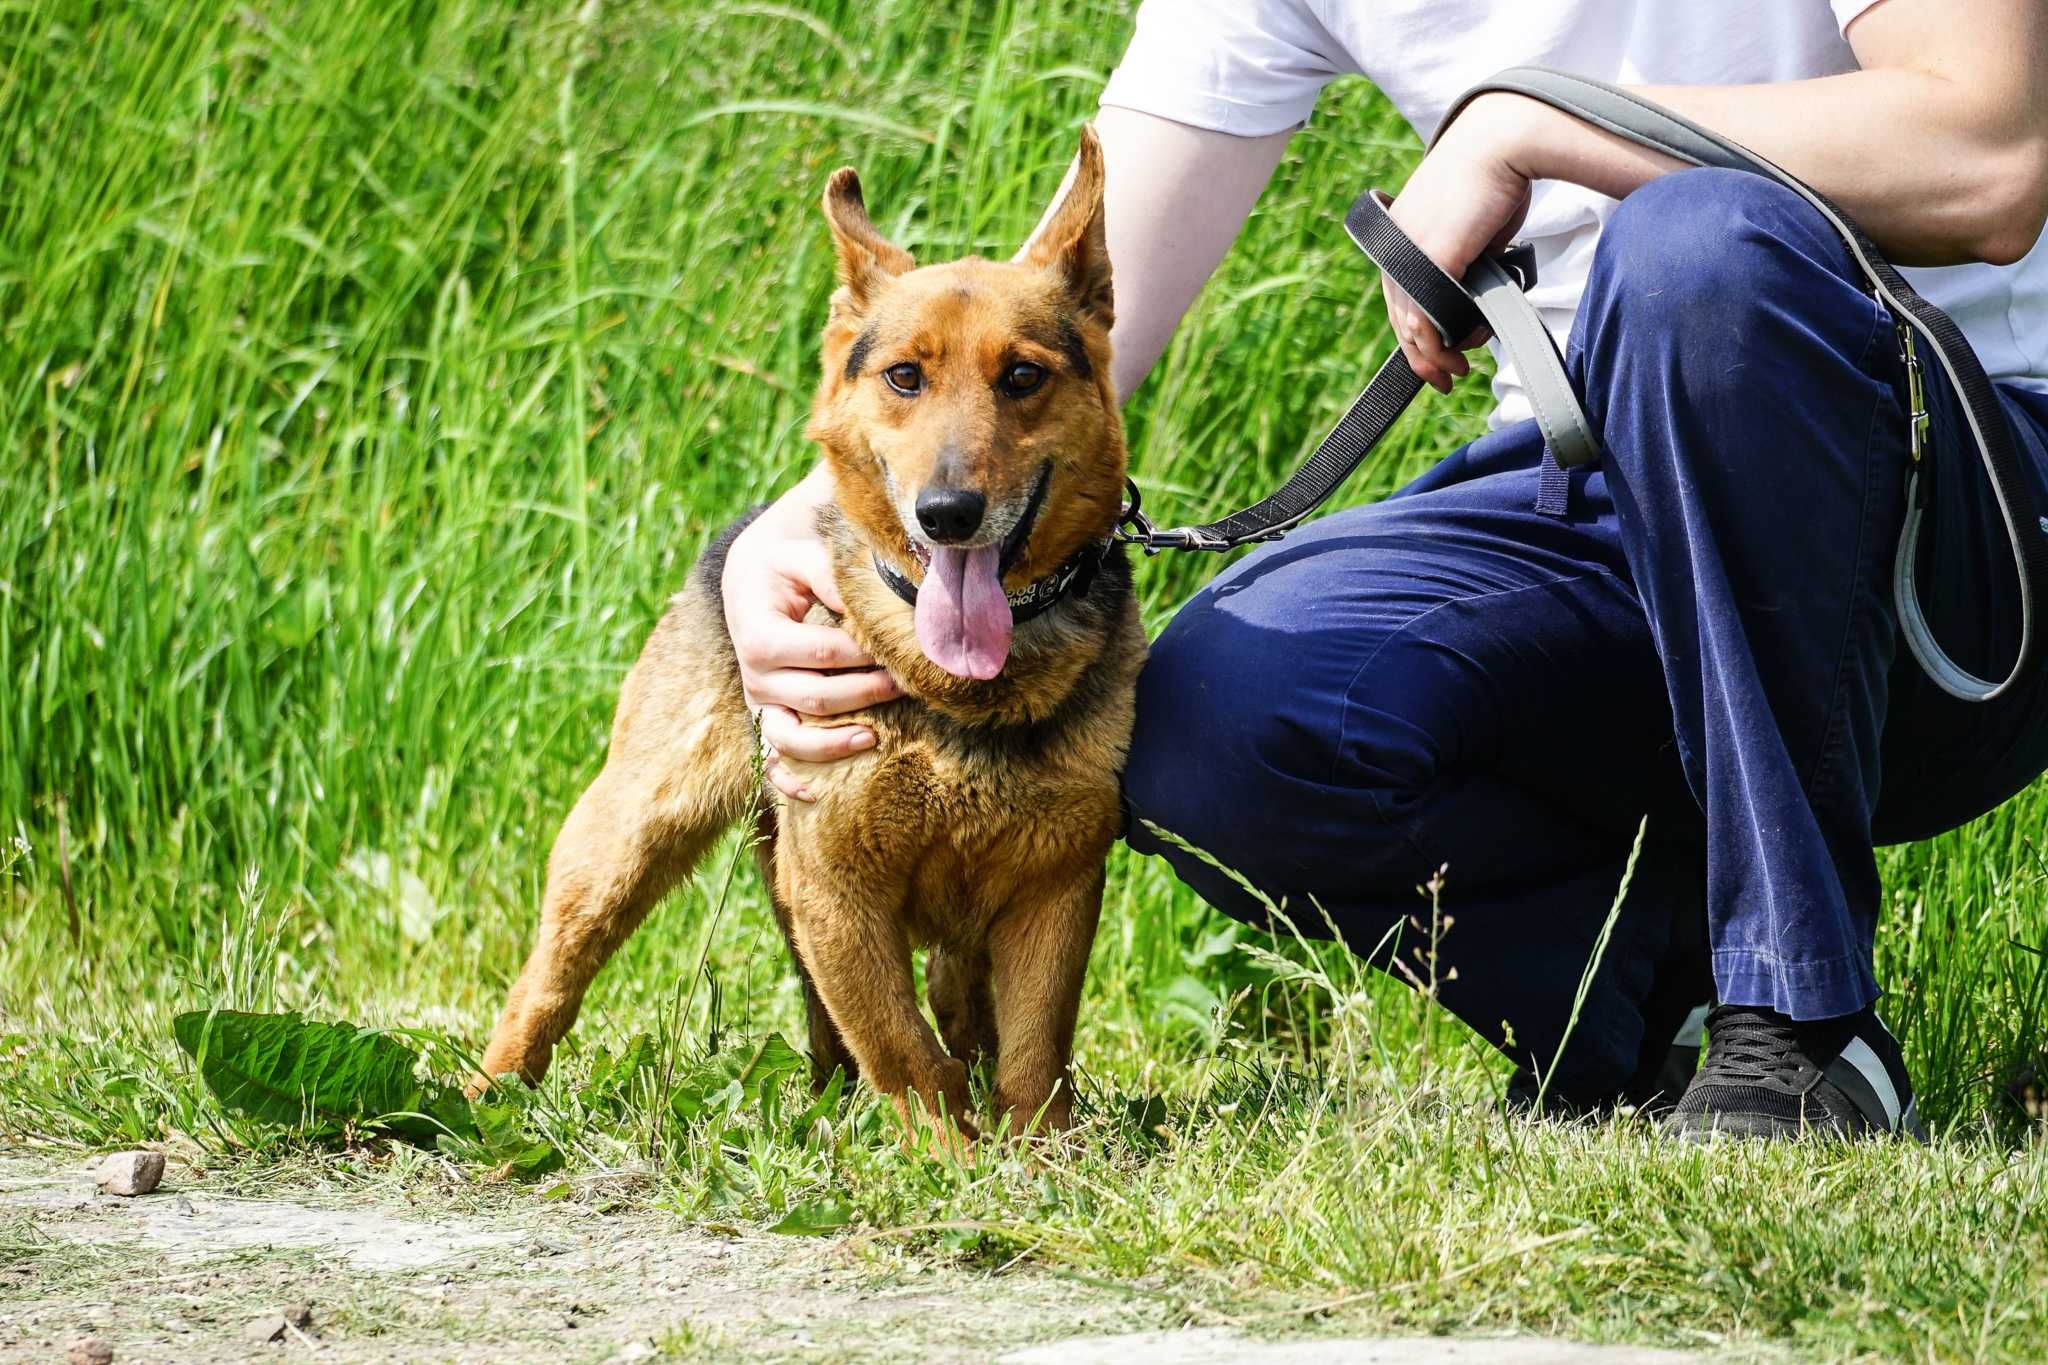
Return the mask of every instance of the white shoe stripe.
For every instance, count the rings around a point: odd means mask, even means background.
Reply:
[[[1840,1058],[1854,1066],[1870,1086],[1884,1107],[1887,1131],[1897,1131],[1901,1120],[1901,1108],[1897,1090],[1887,1070],[1873,1049],[1861,1037],[1852,1037],[1841,1051]]]

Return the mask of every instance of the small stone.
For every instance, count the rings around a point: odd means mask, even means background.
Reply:
[[[282,1340],[290,1327],[284,1313],[269,1312],[249,1322],[241,1333],[242,1339],[254,1343],[270,1343]]]
[[[97,1186],[101,1192],[123,1197],[134,1197],[148,1194],[157,1189],[164,1174],[165,1158],[160,1152],[131,1151],[109,1155],[101,1160],[94,1172]]]
[[[66,1351],[67,1365],[110,1365],[114,1358],[113,1348],[106,1341],[98,1337],[90,1336],[75,1340]]]

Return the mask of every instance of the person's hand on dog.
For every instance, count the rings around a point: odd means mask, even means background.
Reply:
[[[1516,151],[1531,119],[1548,110],[1520,96],[1480,96],[1460,114],[1423,159],[1389,209],[1390,216],[1441,269],[1458,280],[1481,254],[1506,246],[1521,226],[1529,206],[1532,178],[1518,168]],[[1395,336],[1416,375],[1443,394],[1471,369],[1463,352],[1484,343],[1488,334],[1482,327],[1453,348],[1446,346],[1428,316],[1395,284],[1383,278],[1382,287]]]
[[[802,763],[828,763],[873,747],[875,734],[867,726],[808,723],[884,702],[901,695],[895,681],[841,629],[804,620],[815,602],[843,615],[845,610],[832,577],[828,549],[814,527],[816,508],[830,494],[829,481],[821,467],[763,512],[732,542],[720,581],[724,608],[748,706],[759,718],[768,780],[791,799],[810,801],[812,793],[782,762],[784,756]]]

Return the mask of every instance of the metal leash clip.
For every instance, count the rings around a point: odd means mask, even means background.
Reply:
[[[1126,475],[1128,497],[1120,510],[1117,522],[1111,533],[1112,540],[1118,543],[1139,545],[1149,556],[1157,553],[1157,530],[1142,510],[1141,492],[1134,478]]]
[[[1895,326],[1901,341],[1900,359],[1905,368],[1908,382],[1910,457],[1915,464],[1920,462],[1927,447],[1932,422],[1926,399],[1923,369],[1919,358],[1913,328],[1904,322],[1896,322]]]
[[[1141,493],[1134,479],[1127,475],[1126,484],[1129,496],[1120,511],[1117,524],[1110,535],[1113,542],[1138,545],[1149,558],[1164,549],[1178,549],[1202,551],[1225,551],[1256,541],[1279,538],[1282,532],[1275,530],[1233,541],[1228,541],[1205,533],[1205,528],[1187,527],[1157,528],[1143,512]]]

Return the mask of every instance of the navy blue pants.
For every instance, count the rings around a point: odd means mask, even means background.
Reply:
[[[1889,578],[1904,511],[1908,429],[1898,338],[1831,230],[1797,196],[1753,175],[1700,169],[1663,177],[1625,200],[1602,235],[1567,361],[1606,452],[1598,467],[1571,473],[1567,515],[1538,514],[1541,439],[1531,422],[1474,441],[1388,501],[1326,517],[1238,562],[1195,597],[1161,635],[1143,676],[1127,784],[1134,847],[1166,856],[1183,879],[1225,912],[1260,921],[1260,905],[1229,878],[1144,830],[1149,820],[1243,875],[1309,934],[1335,932],[1362,953],[1428,910],[1416,887],[1443,867],[1440,999],[1485,1036],[1547,1069],[1642,816],[1651,820],[1645,856],[1554,1084],[1562,1091],[1607,1092],[1627,1083],[1644,1038],[1708,997],[1814,1019],[1855,1012],[1876,998],[1872,938],[1881,895],[1872,847],[1946,830],[2000,803],[2048,767],[2048,676],[1993,704],[1963,704],[1938,691],[1902,647]],[[1950,397],[1937,386],[1932,533],[1922,564],[1923,596],[1938,637],[1965,668],[2001,677],[2017,646],[2016,579],[1987,486]],[[2048,397],[2000,389],[2041,496],[2048,493]]]

